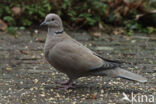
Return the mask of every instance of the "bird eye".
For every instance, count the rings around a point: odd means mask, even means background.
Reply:
[[[54,21],[54,18],[50,19],[53,21]]]

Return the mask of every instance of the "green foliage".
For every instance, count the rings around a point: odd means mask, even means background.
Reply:
[[[23,29],[31,27],[29,26],[39,25],[46,15],[51,12],[52,13],[56,13],[61,16],[61,18],[65,21],[64,23],[68,28],[83,27],[89,28],[94,26],[98,26],[99,23],[105,24],[104,23],[122,26],[126,27],[127,31],[129,35],[133,33],[133,31],[145,32],[150,34],[156,30],[152,27],[144,27],[137,21],[134,20],[137,14],[142,13],[142,7],[144,7],[142,2],[138,2],[142,0],[139,0],[128,3],[123,3],[126,1],[124,0],[73,0],[26,0],[20,1],[22,0],[7,0],[7,2],[4,2],[0,3],[0,16],[2,20],[6,22],[9,26],[10,27],[6,30],[11,33],[12,33],[18,29]],[[19,14],[18,15],[14,13],[12,9],[16,7],[21,10]],[[149,4],[152,4],[153,0],[148,0],[151,1]]]
[[[38,21],[42,18],[44,18],[46,14],[50,12],[51,8],[51,6],[48,0],[40,0],[40,2],[32,3],[31,1],[27,2],[28,1],[22,1],[22,2],[19,0],[13,0],[15,1],[11,1],[5,2],[0,4],[0,16],[4,18],[2,19],[10,26],[21,26],[21,25],[25,27],[32,26],[30,25],[35,24],[36,21]],[[19,7],[21,11],[22,12],[18,15],[15,15],[12,10],[13,7]],[[10,4],[12,5],[7,5]]]
[[[154,32],[155,32],[155,28],[153,27],[145,27],[140,24],[136,21],[134,20],[129,20],[131,21],[127,21],[126,24],[127,34],[129,35],[131,35],[135,32],[133,31],[148,33],[146,34],[150,34]]]
[[[5,21],[9,23],[10,24],[15,24],[15,21],[13,17],[9,16],[6,16],[2,19]]]
[[[7,28],[8,33],[12,34],[13,36],[15,34],[18,28],[13,26],[11,26]]]

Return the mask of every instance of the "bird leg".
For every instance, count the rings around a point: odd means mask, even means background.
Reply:
[[[68,81],[61,81],[55,82],[58,84],[63,85],[67,85],[69,83],[69,79]]]
[[[60,89],[65,90],[66,90],[70,88],[75,88],[72,80],[70,79],[66,82],[60,82],[61,86],[60,85]]]

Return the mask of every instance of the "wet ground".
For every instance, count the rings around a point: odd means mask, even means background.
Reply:
[[[40,35],[31,32],[25,31],[27,32],[18,32],[18,36],[12,36],[5,33],[0,33],[0,104],[53,104],[57,103],[64,104],[102,104],[128,104],[131,102],[121,100],[124,92],[131,100],[132,94],[135,95],[137,102],[143,102],[147,104],[156,104],[156,33],[150,36],[137,34],[132,36],[108,35],[103,33],[100,38],[94,38],[84,32],[75,33],[73,32],[68,32],[75,38],[93,50],[100,54],[106,58],[121,60],[127,64],[124,64],[125,69],[129,70],[142,75],[148,78],[148,83],[140,83],[122,79],[119,78],[99,77],[79,78],[75,83],[77,88],[66,90],[66,91],[58,89],[58,85],[54,82],[64,80],[68,79],[64,74],[60,73],[48,64],[45,59],[43,53],[43,49],[46,33],[44,32],[39,32]],[[142,95],[146,95],[147,97],[140,101]],[[154,96],[154,101],[152,100],[152,96]],[[134,104],[136,101],[133,101]],[[151,101],[152,103],[148,103]]]

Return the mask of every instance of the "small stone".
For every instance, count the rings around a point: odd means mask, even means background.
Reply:
[[[44,56],[44,53],[41,53],[41,56]]]
[[[33,80],[34,84],[38,83],[38,79],[35,79]]]
[[[75,101],[73,102],[72,103],[72,104],[76,104],[76,101]]]
[[[98,92],[96,92],[92,94],[91,97],[92,99],[96,99],[97,93]]]
[[[43,97],[45,96],[45,92],[43,92],[39,95]]]
[[[35,33],[38,34],[38,30],[34,30]]]
[[[55,90],[51,89],[49,90],[52,92]]]
[[[3,96],[3,98],[7,98],[7,96]]]
[[[7,89],[11,91],[13,89],[11,88]]]
[[[25,46],[25,49],[28,49],[28,46]]]
[[[34,87],[34,90],[38,90],[38,87]]]
[[[59,98],[60,98],[60,96],[57,92],[56,97]]]
[[[33,88],[30,88],[30,91],[33,91]]]
[[[136,43],[136,40],[131,40],[131,43]]]
[[[101,90],[101,93],[104,93],[104,90]]]
[[[51,97],[48,99],[50,101],[55,99]]]
[[[11,71],[12,69],[10,66],[6,68],[7,71]]]

